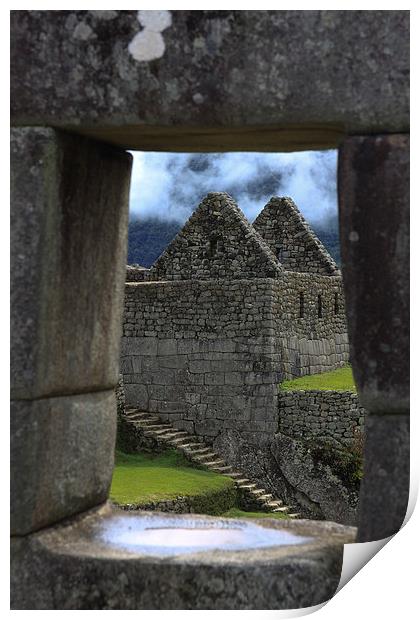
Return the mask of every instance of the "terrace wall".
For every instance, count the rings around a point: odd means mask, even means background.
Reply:
[[[338,447],[350,446],[355,437],[355,433],[364,431],[364,421],[365,411],[360,406],[357,394],[349,391],[313,390],[303,390],[301,391],[280,391],[278,396],[279,422],[278,430],[281,434],[298,439],[325,441]]]

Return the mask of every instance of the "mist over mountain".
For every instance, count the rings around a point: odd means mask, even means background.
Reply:
[[[130,214],[128,262],[150,266],[162,252],[204,197],[210,191],[225,191],[234,198],[250,222],[254,220],[263,207],[272,196],[290,196],[295,202],[303,215],[337,262],[339,262],[339,249],[337,227],[336,175],[337,153],[331,150],[318,152],[266,153],[243,152],[235,153],[179,153],[133,152],[134,160],[130,196]]]
[[[316,226],[337,213],[336,182],[337,152],[333,150],[314,152],[275,153],[232,152],[226,153],[177,153],[133,152],[133,169],[130,193],[130,213],[133,218],[154,218],[184,223],[208,192],[226,192],[234,198],[249,221],[253,220],[272,196],[291,196],[306,219]]]

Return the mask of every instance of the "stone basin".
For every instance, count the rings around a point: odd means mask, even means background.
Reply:
[[[194,515],[169,515],[165,513],[126,513],[106,504],[100,508],[29,536],[14,539],[12,573],[13,609],[288,609],[308,607],[322,603],[333,596],[340,579],[344,544],[355,541],[355,528],[323,521],[258,519],[252,520],[232,519]]]
[[[186,515],[182,520],[170,516],[153,514],[153,516],[117,515],[107,521],[99,534],[98,538],[113,547],[145,555],[175,555],[213,550],[226,551],[233,551],[251,549],[259,549],[276,546],[302,544],[310,541],[310,537],[305,537],[294,534],[286,529],[273,529],[243,520],[218,519],[194,518],[189,519]]]

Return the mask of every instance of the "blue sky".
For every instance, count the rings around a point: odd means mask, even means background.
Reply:
[[[315,225],[335,221],[337,212],[336,183],[337,150],[287,153],[187,153],[133,152],[134,159],[130,198],[130,213],[132,217],[170,219],[184,223],[208,191],[225,191],[232,195],[249,220],[253,220],[273,195],[291,196],[307,220]]]

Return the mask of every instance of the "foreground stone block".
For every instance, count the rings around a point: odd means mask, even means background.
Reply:
[[[224,527],[244,527],[239,521],[203,516],[181,515],[166,516],[158,513],[124,513],[105,508],[82,516],[63,526],[44,531],[12,542],[12,609],[259,609],[288,609],[305,607],[322,603],[333,596],[340,579],[344,544],[354,542],[355,529],[326,522],[260,519],[253,522],[271,530],[281,530],[308,539],[300,544],[253,549],[249,548],[227,551],[223,542],[210,550],[147,553],[128,546],[111,544],[104,540],[104,532],[112,532],[114,537],[131,531],[135,538],[145,519],[151,519],[150,527],[163,527],[169,518],[173,527],[189,528],[181,534],[187,547],[195,528]]]
[[[408,503],[410,475],[409,434],[409,415],[371,415],[367,417],[364,471],[364,478],[362,482],[360,497],[360,516],[358,528],[358,542],[363,542],[382,539],[397,533],[405,518]]]
[[[20,11],[12,11],[11,38],[13,124],[42,124],[68,127],[127,147],[150,150],[261,150],[322,148],[337,146],[343,132],[407,131],[409,122],[409,11],[170,11],[163,32],[155,34],[160,42],[158,53],[148,47],[147,29],[136,11]],[[315,74],[319,88],[312,87]]]
[[[11,276],[12,280],[11,327],[11,398],[27,399],[112,388],[117,383],[125,268],[129,183],[132,157],[121,150],[68,134],[44,128],[12,129]]]
[[[64,518],[99,504],[107,499],[112,474],[116,428],[116,397],[113,391],[31,401],[16,401],[12,402],[11,421],[11,529],[13,535],[23,535],[56,522]]]
[[[385,135],[381,136],[357,136],[346,139],[340,150],[339,172],[340,226],[343,277],[350,341],[350,356],[362,406],[374,413],[394,413],[407,412],[409,404],[409,135]]]

